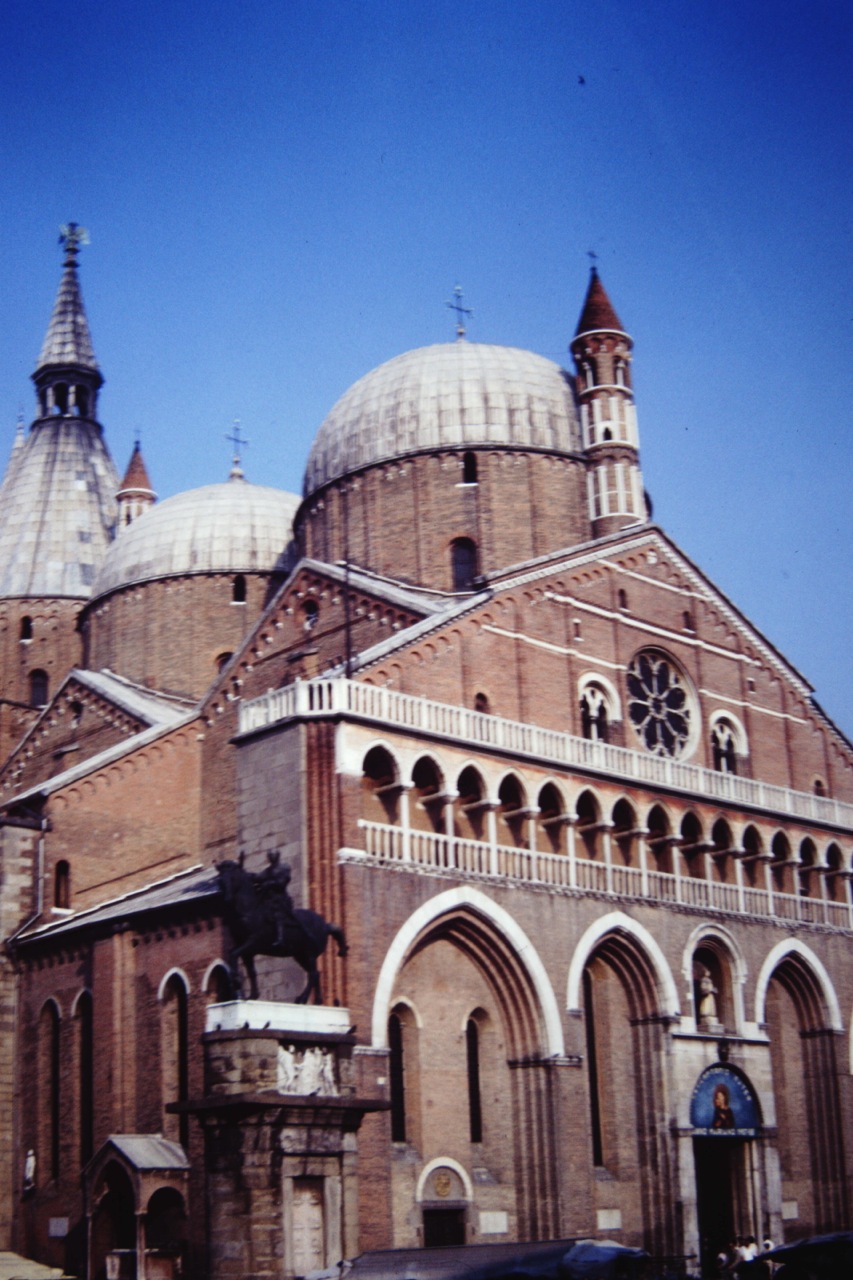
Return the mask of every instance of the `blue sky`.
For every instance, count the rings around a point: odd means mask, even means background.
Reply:
[[[59,280],[58,226],[73,219],[89,228],[92,244],[80,254],[83,290],[105,383],[100,414],[120,471],[138,433],[159,496],[226,478],[231,423],[241,419],[248,478],[297,491],[315,430],[337,397],[364,372],[404,350],[453,337],[453,317],[444,305],[458,281],[474,313],[469,338],[526,347],[564,363],[587,282],[590,248],[620,316],[635,339],[635,377],[644,471],[659,523],[814,684],[819,702],[848,733],[853,732],[850,644],[851,332],[851,67],[853,12],[847,0],[521,2],[230,0],[5,1],[0,13],[3,65],[0,209],[5,307],[0,348],[0,454],[9,452],[19,408],[32,418],[31,374]]]

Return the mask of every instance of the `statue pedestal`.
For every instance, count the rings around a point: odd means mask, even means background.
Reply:
[[[250,1280],[254,1277],[293,1277],[330,1266],[358,1252],[357,1131],[366,1112],[388,1109],[387,1056],[356,1044],[347,1009],[240,1000],[209,1006],[203,1043],[205,1062],[205,1096],[186,1105],[204,1130],[209,1224],[209,1280]]]

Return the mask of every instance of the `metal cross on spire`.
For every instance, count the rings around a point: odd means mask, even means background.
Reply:
[[[590,260],[591,266],[591,272],[597,273],[597,267],[598,255],[594,250],[590,250],[586,252]]]
[[[470,317],[474,315],[473,310],[462,305],[462,290],[461,286],[457,284],[454,288],[454,299],[446,301],[446,305],[456,313],[457,320],[456,327],[456,334],[458,340],[464,338],[466,331],[464,317]]]
[[[90,240],[87,230],[73,221],[60,227],[59,244],[64,247],[66,256],[65,261],[66,265],[73,265],[76,261],[76,256],[81,246],[89,244]]]
[[[232,443],[233,447],[232,467],[228,478],[243,478],[244,474],[241,467],[241,448],[249,445],[250,441],[242,436],[240,419],[234,419],[234,432],[225,434],[225,439]]]

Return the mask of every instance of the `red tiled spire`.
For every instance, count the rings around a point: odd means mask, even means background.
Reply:
[[[134,446],[133,452],[120,487],[119,493],[129,490],[140,490],[154,493],[142,455],[138,440]]]
[[[598,330],[607,330],[624,332],[624,328],[601,282],[596,269],[593,266],[588,289],[576,330],[576,334]]]

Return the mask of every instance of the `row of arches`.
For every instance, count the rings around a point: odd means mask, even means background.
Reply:
[[[606,799],[593,788],[583,787],[572,800],[564,785],[555,780],[532,783],[513,770],[490,782],[475,764],[464,765],[452,776],[431,753],[418,756],[407,775],[388,747],[378,744],[367,751],[362,765],[363,818],[469,840],[491,840],[498,844],[564,856],[572,851],[588,861],[605,861],[613,866],[638,869],[642,866],[659,873],[825,900],[849,906],[850,854],[831,838],[820,847],[812,836],[765,830],[746,822],[739,830],[724,816],[711,822],[690,809],[678,815],[659,802],[642,807],[629,798]]]
[[[94,1001],[92,992],[86,988],[78,993],[64,1017],[59,998],[51,996],[42,1004],[37,1023],[35,1072],[29,1141],[35,1185],[57,1181],[63,1172],[62,1161],[76,1158],[82,1169],[94,1154],[96,1123],[96,1069],[94,1035]],[[164,976],[157,991],[158,1025],[152,1029],[159,1041],[160,1113],[153,1128],[186,1148],[189,1139],[188,1116],[166,1112],[166,1105],[189,1098],[190,1042],[189,1019],[191,983],[183,971],[171,968]],[[230,982],[225,964],[219,960],[209,967],[199,990],[207,1004],[230,998]]]
[[[566,1006],[580,1022],[585,1117],[554,1113],[555,1095],[542,1090],[537,1064],[563,1059],[566,1050],[555,992],[541,965],[535,944],[508,913],[477,890],[457,888],[438,895],[414,912],[390,945],[375,993],[373,1042],[391,1053],[392,1139],[414,1147],[426,1168],[451,1153],[463,1168],[507,1166],[507,1127],[517,1136],[511,1170],[502,1175],[518,1194],[518,1230],[532,1233],[549,1229],[549,1129],[559,1129],[565,1141],[585,1140],[590,1169],[620,1185],[620,1201],[644,1227],[644,1246],[658,1252],[674,1249],[678,1228],[668,1213],[675,1195],[675,1131],[689,1132],[691,1089],[672,1077],[670,1025],[686,1032],[676,978],[655,939],[640,923],[617,911],[592,922],[574,947],[566,980]],[[744,1036],[754,1061],[769,1054],[769,1070],[761,1067],[760,1119],[778,1153],[783,1197],[796,1186],[801,1220],[823,1230],[843,1218],[845,1169],[839,1095],[841,1017],[833,983],[817,955],[798,940],[786,939],[769,950],[753,980],[753,1024],[744,1025],[741,991],[748,976],[743,954],[732,936],[717,927],[700,926],[685,943],[682,964],[698,1032],[720,1045]],[[701,1018],[701,974],[708,974],[718,1003]],[[449,1121],[455,1141],[448,1143],[448,1088],[454,1078],[456,1111]],[[463,1126],[470,1144],[467,1156],[459,1144]],[[504,1141],[504,1155],[488,1146]]]

